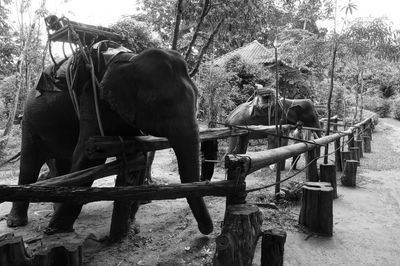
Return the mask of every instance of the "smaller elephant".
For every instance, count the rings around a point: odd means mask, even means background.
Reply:
[[[301,121],[304,126],[316,128],[320,128],[320,122],[312,101],[308,99],[278,99],[278,107],[275,103],[275,91],[272,89],[263,87],[258,85],[253,99],[240,105],[229,114],[226,120],[226,124],[233,126],[238,125],[275,125],[275,109],[278,108],[278,121],[282,120],[282,124],[290,124],[294,125],[298,122]],[[245,143],[237,137],[230,138],[229,153],[244,153],[248,143]],[[274,137],[268,138],[268,149],[277,148],[277,142]],[[315,132],[319,138],[321,135],[320,131],[315,131]]]

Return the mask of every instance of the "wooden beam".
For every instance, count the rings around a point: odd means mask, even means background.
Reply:
[[[216,196],[224,196],[234,194],[239,190],[245,190],[245,183],[239,184],[229,181],[219,181],[215,182],[198,182],[183,184],[155,185],[149,185],[105,188],[91,187],[47,187],[27,185],[21,186],[14,186],[0,185],[0,201],[19,201],[42,202],[61,202],[66,201],[86,204],[84,203],[99,201],[128,200],[158,200],[173,199],[191,197]]]
[[[118,136],[107,136],[103,137],[99,136],[94,136],[88,139],[86,146],[86,153],[90,159],[94,159],[112,157],[122,153],[123,147],[127,153],[133,153],[137,151],[149,151],[166,149],[171,147],[167,139],[162,137],[146,136],[124,137],[123,144]],[[266,138],[272,134],[275,134],[275,126],[257,126],[241,126],[218,128],[214,128],[203,130],[199,132],[201,142],[205,141],[221,139],[237,136],[243,136],[248,135],[250,139],[255,139]],[[289,131],[291,127],[290,125],[283,125],[283,131]]]

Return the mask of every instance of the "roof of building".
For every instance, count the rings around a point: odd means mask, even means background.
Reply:
[[[230,52],[219,57],[215,58],[213,64],[216,65],[222,66],[229,60],[235,56],[239,56],[245,61],[256,64],[261,64],[269,62],[274,61],[274,50],[266,48],[265,46],[261,44],[256,40],[247,44]]]

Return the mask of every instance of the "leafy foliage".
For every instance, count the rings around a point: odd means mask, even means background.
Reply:
[[[4,5],[0,5],[0,78],[8,75],[12,73],[14,69],[13,64],[13,59],[17,51],[16,43],[12,41],[14,35],[11,30],[11,28],[7,22],[7,19],[9,14],[9,10]]]
[[[115,32],[122,35],[125,39],[123,43],[124,46],[136,53],[140,53],[147,48],[156,47],[161,47],[161,40],[154,36],[151,31],[148,25],[144,22],[138,21],[131,17],[125,17],[110,27],[115,31]]]
[[[393,117],[398,120],[400,120],[400,97],[398,97],[393,103]]]

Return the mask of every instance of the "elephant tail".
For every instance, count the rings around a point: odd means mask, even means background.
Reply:
[[[17,161],[18,160],[19,160],[21,153],[22,152],[18,152],[18,153],[5,161],[0,163],[0,168],[9,163],[13,163]]]

